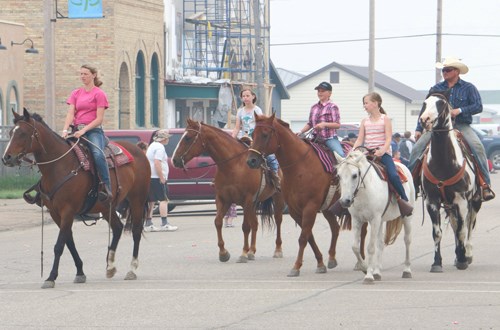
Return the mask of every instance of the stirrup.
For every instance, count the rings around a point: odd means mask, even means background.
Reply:
[[[485,186],[487,187],[481,187],[481,197],[482,201],[486,202],[491,200],[495,198],[496,196],[489,186]]]

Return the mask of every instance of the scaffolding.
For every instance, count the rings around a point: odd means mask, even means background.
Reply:
[[[249,82],[254,82],[260,79],[265,83],[269,82],[269,44],[270,40],[269,31],[269,0],[183,0],[183,7],[184,18],[183,23],[183,76],[191,76],[206,77],[212,79],[228,79],[232,81]],[[258,5],[258,10],[253,6]]]

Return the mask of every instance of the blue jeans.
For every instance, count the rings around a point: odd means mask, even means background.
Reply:
[[[455,123],[454,128],[458,129],[462,134],[464,138],[470,146],[472,153],[476,160],[479,165],[480,169],[487,184],[489,185],[491,184],[488,166],[487,161],[486,153],[483,145],[479,138],[472,128],[467,124],[459,123]],[[414,145],[410,156],[410,160],[409,169],[412,171],[417,161],[422,155],[431,138],[431,132],[425,132]]]
[[[385,165],[387,174],[390,182],[396,190],[399,195],[400,195],[402,199],[408,201],[408,198],[405,191],[403,187],[399,176],[397,173],[396,167],[392,158],[392,157],[385,153],[381,158],[381,162]]]
[[[93,156],[97,172],[101,180],[108,188],[110,192],[112,191],[111,186],[109,170],[105,157],[104,153],[104,149],[107,144],[102,128],[95,128],[85,133],[85,137],[92,143],[88,143],[89,148]]]
[[[325,141],[325,145],[333,152],[335,152],[342,157],[345,157],[345,155],[343,151],[341,143],[338,139],[337,137],[333,137],[326,140]]]
[[[267,165],[273,172],[277,174],[279,165],[275,155],[273,154],[271,154],[266,156],[266,161]]]

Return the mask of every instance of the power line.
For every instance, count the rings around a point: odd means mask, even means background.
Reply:
[[[297,42],[291,43],[278,43],[270,44],[270,46],[288,46],[305,45],[320,44],[343,43],[354,42],[369,41],[369,38],[362,38],[358,39],[346,39],[342,40],[320,41]],[[436,36],[436,33],[431,33],[427,34],[406,35],[402,36],[382,37],[375,38],[375,40],[388,40],[395,39],[418,38],[423,37]],[[489,34],[471,34],[449,33],[443,33],[442,36],[448,36],[471,37],[491,37],[496,38],[500,37],[500,35],[496,34],[491,35]]]

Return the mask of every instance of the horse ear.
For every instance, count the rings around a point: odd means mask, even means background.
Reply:
[[[23,108],[23,115],[25,119],[25,120],[29,120],[30,116],[30,114],[26,108]],[[13,109],[12,111],[14,112]]]
[[[345,158],[344,158],[337,153],[335,152],[333,152],[337,161],[338,165],[339,164],[343,161],[344,161]]]

